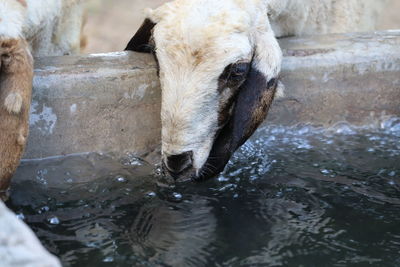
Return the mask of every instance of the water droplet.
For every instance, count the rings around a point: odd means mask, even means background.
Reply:
[[[48,219],[49,223],[53,225],[57,225],[60,224],[60,220],[55,216],[54,216],[52,217],[51,217]]]
[[[393,186],[397,184],[392,180],[390,182],[389,180],[389,185],[392,185]]]
[[[366,151],[373,153],[371,152],[375,152],[375,149],[373,148],[370,148]]]
[[[392,177],[393,177],[397,174],[396,173],[395,171],[391,171],[388,175]]]

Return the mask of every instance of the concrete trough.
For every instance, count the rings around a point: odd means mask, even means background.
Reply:
[[[104,54],[42,58],[36,59],[33,98],[31,111],[30,134],[25,159],[33,159],[87,152],[102,152],[122,156],[129,153],[142,157],[150,157],[156,154],[160,141],[160,90],[156,72],[156,65],[151,55],[127,52]],[[346,121],[358,125],[376,123],[383,116],[400,116],[400,30],[382,32],[345,34],[298,38],[289,38],[280,40],[285,55],[282,74],[282,78],[286,88],[285,97],[275,102],[266,123],[289,125],[300,123],[310,123],[316,125],[329,126],[341,121]]]

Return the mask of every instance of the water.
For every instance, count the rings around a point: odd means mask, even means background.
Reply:
[[[392,119],[382,124],[380,129],[357,129],[344,124],[325,130],[305,126],[293,128],[276,127],[263,129],[234,156],[226,170],[218,179],[200,184],[187,183],[171,185],[156,181],[160,179],[154,167],[134,158],[118,161],[103,155],[89,155],[35,162],[25,162],[19,169],[8,204],[35,232],[46,247],[60,258],[65,266],[316,266],[400,266],[400,120]]]

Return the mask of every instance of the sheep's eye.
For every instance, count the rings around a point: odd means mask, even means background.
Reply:
[[[232,65],[231,68],[230,77],[228,78],[235,80],[244,78],[246,76],[249,69],[249,65],[251,64],[242,62],[241,63],[237,63]]]
[[[233,86],[238,85],[239,83],[244,81],[250,68],[250,63],[243,62],[239,62],[237,63],[231,64],[226,67],[224,71],[219,78],[221,82],[226,83],[228,83],[228,85]]]

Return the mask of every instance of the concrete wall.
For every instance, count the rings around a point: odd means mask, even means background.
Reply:
[[[85,152],[100,152],[113,153],[119,156],[132,152],[139,156],[147,156],[159,148],[160,134],[160,92],[154,61],[149,54],[119,53],[78,56],[43,58],[37,59],[35,67],[34,91],[32,104],[29,141],[25,157],[29,159]],[[276,101],[266,123],[291,125],[298,123],[310,123],[318,125],[328,126],[340,121],[346,121],[356,124],[365,124],[373,122],[386,115],[399,116],[400,112],[400,30],[373,33],[334,35],[304,38],[291,38],[280,40],[285,56],[282,75],[283,82],[286,86],[286,97]]]

